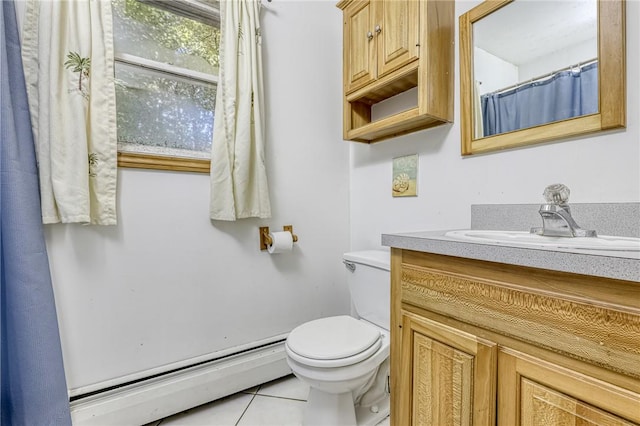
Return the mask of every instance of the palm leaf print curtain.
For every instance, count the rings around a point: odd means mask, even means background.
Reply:
[[[250,217],[269,218],[271,214],[264,155],[264,106],[260,24],[259,20],[260,0],[221,0],[220,5],[221,28],[220,71],[216,103],[212,149],[210,215],[211,219],[233,221],[237,219]]]
[[[23,55],[31,115],[39,167],[43,223],[85,223],[109,225],[116,224],[117,141],[115,103],[115,88],[113,75],[113,42],[111,4],[109,0],[70,0],[66,1],[28,0],[23,31]]]

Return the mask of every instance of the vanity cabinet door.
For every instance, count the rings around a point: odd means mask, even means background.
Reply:
[[[344,74],[344,89],[347,93],[365,85],[376,78],[375,43],[375,37],[373,25],[375,15],[372,2],[367,1],[359,1],[350,4],[343,12],[344,24],[344,46],[343,50]]]
[[[432,425],[495,425],[495,393],[497,354],[496,344],[440,323],[405,312],[402,321],[402,346],[400,368],[395,370],[397,375],[400,369],[399,389],[410,389],[410,392],[397,399],[392,409],[394,416],[394,424],[427,426]]]
[[[377,17],[374,29],[376,36],[378,63],[378,78],[417,59],[419,50],[419,30],[420,2],[413,0],[395,0],[391,1],[376,1]]]
[[[630,391],[579,373],[510,349],[501,347],[498,356],[498,425],[509,426],[518,424],[524,426],[551,425],[596,425],[609,426],[636,425],[640,423],[640,395]]]

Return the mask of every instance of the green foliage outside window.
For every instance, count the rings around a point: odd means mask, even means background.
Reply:
[[[177,75],[167,72],[124,63],[115,63],[118,143],[204,152],[210,151],[212,137],[216,91],[216,85],[193,78]],[[217,75],[220,38],[219,28],[134,0],[112,0],[114,23],[114,40],[116,52],[123,53],[188,70]]]
[[[218,56],[220,41],[220,29],[191,19],[185,18],[152,6],[133,0],[112,0],[114,13],[118,14],[125,19],[131,19],[145,25],[151,32],[149,36],[162,46],[172,51],[179,51],[183,54],[197,56],[204,59],[217,69],[219,65]]]

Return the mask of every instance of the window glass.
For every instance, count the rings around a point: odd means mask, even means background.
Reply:
[[[157,7],[141,3],[136,0],[112,0],[113,10],[114,42],[116,52],[127,53],[144,58],[214,75],[218,74],[218,54],[220,39],[220,33],[219,28],[163,10]]]
[[[157,155],[180,158],[210,158],[213,129],[220,35],[217,16],[205,16],[198,10],[189,9],[196,1],[185,2],[176,0],[165,3],[156,1],[156,5],[146,4],[137,0],[112,0],[114,29],[116,98],[118,137],[118,151],[126,153]],[[209,3],[208,10],[216,10]],[[186,16],[198,16],[196,20]]]
[[[117,62],[116,67],[116,85],[118,136],[121,151],[160,153],[173,156],[184,156],[209,158],[213,133],[213,123],[216,86],[212,84],[166,74]],[[155,148],[163,148],[160,152]],[[197,151],[190,153],[184,151]]]

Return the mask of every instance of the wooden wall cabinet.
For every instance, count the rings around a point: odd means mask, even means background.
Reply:
[[[370,143],[453,121],[454,0],[343,0],[337,4],[343,11],[343,40],[344,117],[343,139]],[[396,114],[372,121],[372,106],[384,100],[417,87],[417,106]]]
[[[396,425],[532,425],[640,425],[640,283],[584,276],[396,249],[392,249],[391,424]]]
[[[418,59],[418,50],[420,42],[419,31],[419,3],[414,0],[399,0],[397,1],[359,1],[349,3],[344,10],[344,43],[344,62],[345,92],[349,93],[389,73]]]

